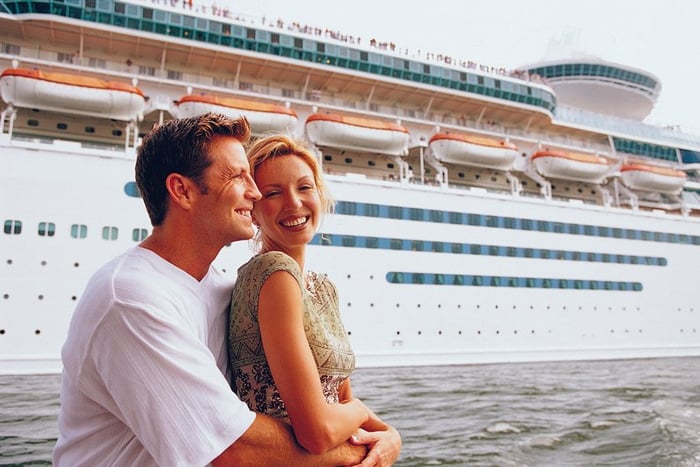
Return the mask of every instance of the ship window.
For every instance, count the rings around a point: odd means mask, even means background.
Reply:
[[[422,210],[417,208],[409,208],[409,218],[412,220],[422,221]]]
[[[113,131],[112,129],[112,135],[116,137],[121,137],[123,134],[122,130],[118,129],[114,129]]]
[[[28,126],[34,127],[38,127],[39,126],[39,122],[37,120],[33,119],[29,119],[27,122]]]
[[[352,158],[346,157],[344,160],[345,163],[348,164],[352,164],[353,161]]]
[[[389,206],[389,218],[397,219],[401,219],[402,217],[402,208],[398,206]]]
[[[87,126],[86,128],[85,126],[85,132],[90,134],[94,134],[95,132],[95,128],[91,126]]]
[[[330,162],[333,159],[331,155],[324,155],[324,161]]]
[[[444,221],[443,218],[443,213],[442,211],[434,210],[430,210],[430,221],[433,222],[441,223]]]
[[[19,55],[20,53],[20,48],[18,45],[12,44],[6,44],[1,44],[0,48],[4,53],[14,55]]]
[[[372,167],[376,166],[376,162],[372,160],[369,160],[368,162],[368,166]]]
[[[364,210],[365,216],[372,217],[378,217],[379,215],[379,206],[376,204],[369,203],[364,205]]]
[[[128,196],[137,198],[141,197],[137,186],[135,182],[131,181],[132,182],[127,182],[124,186],[124,191],[127,195]]]
[[[41,236],[54,236],[55,234],[55,223],[51,222],[40,222],[38,226],[38,235]]]
[[[456,254],[460,254],[463,253],[463,244],[459,243],[451,243],[451,252]]]
[[[22,229],[22,222],[19,220],[5,220],[4,227],[4,233],[6,234],[17,235],[21,233]]]
[[[378,238],[374,237],[367,237],[365,240],[365,247],[370,248],[374,249],[378,248]]]
[[[68,126],[67,124],[63,123],[57,123],[56,127],[60,130],[67,130]]]
[[[338,214],[355,215],[356,215],[357,211],[357,203],[353,202],[346,202],[348,201],[339,203],[338,208]]]
[[[443,252],[444,250],[444,246],[443,242],[434,242],[436,241],[432,242],[432,251],[435,252]]]
[[[86,0],[85,3],[85,7],[88,8],[93,8],[93,10],[96,6],[96,0]]]
[[[143,240],[147,237],[148,233],[149,232],[145,229],[141,228],[134,228],[132,231],[132,239],[134,242],[138,242]]]
[[[149,8],[143,8],[142,13],[143,18],[148,19],[152,19],[153,17],[153,10]],[[94,6],[95,1],[93,0],[88,0],[85,5],[89,7],[88,3],[92,3],[94,5],[91,7],[95,7]]]
[[[403,274],[400,272],[391,272],[387,273],[387,280],[392,283],[402,283],[403,281]]]
[[[412,251],[424,251],[424,242],[420,240],[413,240],[412,243],[412,248],[411,246]]]
[[[342,238],[342,246],[347,247],[355,247],[356,245],[356,238],[357,237],[353,236],[344,235]]]
[[[118,237],[118,229],[117,227],[109,226],[104,226],[102,230],[102,238],[105,240],[116,240]]]
[[[412,276],[412,283],[417,284],[423,284],[424,282],[424,274],[422,273],[413,273]]]
[[[448,214],[450,224],[461,224],[463,223],[462,218],[462,214],[457,212],[449,212],[449,216]]]
[[[471,225],[476,226],[483,225],[482,222],[482,216],[478,214],[469,214],[468,217],[468,224]]]
[[[87,237],[87,226],[83,224],[73,224],[71,227],[71,238],[82,239]]]

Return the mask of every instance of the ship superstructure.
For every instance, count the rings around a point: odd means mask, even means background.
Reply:
[[[308,266],[329,275],[338,285],[344,322],[362,366],[675,356],[700,354],[694,272],[700,258],[700,137],[646,124],[622,114],[613,114],[559,103],[560,86],[546,63],[508,72],[448,57],[433,60],[401,54],[376,41],[362,45],[331,32],[289,24],[254,22],[225,10],[175,2],[129,2],[114,0],[0,0],[0,87],[3,104],[0,143],[1,290],[0,311],[0,373],[57,372],[60,368],[59,353],[73,309],[89,277],[99,265],[145,238],[151,228],[133,179],[135,149],[146,130],[166,119],[211,111],[247,116],[255,136],[281,130],[308,138],[314,145],[338,204],[335,213],[326,219],[309,252]],[[621,65],[598,61],[587,73],[619,73],[599,82],[609,94],[637,79]],[[247,244],[240,242],[223,250],[216,263],[231,275],[252,254]],[[647,101],[661,88],[644,84]],[[653,75],[637,70],[639,76],[654,80]]]

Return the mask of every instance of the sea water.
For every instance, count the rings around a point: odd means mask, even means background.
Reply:
[[[358,369],[353,376],[353,391],[382,418],[401,431],[403,446],[398,466],[454,465],[487,466],[700,466],[700,358],[640,360],[453,366]],[[49,465],[57,434],[56,416],[58,412],[60,376],[0,376],[0,465]]]

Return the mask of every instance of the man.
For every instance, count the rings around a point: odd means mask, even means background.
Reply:
[[[92,277],[76,309],[62,353],[63,369],[58,441],[54,451],[55,466],[100,465],[165,465],[169,466],[232,465],[389,465],[397,459],[401,440],[396,430],[357,434],[354,444],[346,443],[323,455],[310,455],[296,444],[288,424],[250,411],[232,392],[226,377],[226,313],[233,283],[210,265],[224,245],[252,237],[251,208],[260,195],[252,179],[243,145],[251,135],[246,119],[231,119],[217,114],[174,120],[159,126],[144,138],[136,160],[136,179],[154,230],[143,242],[105,265]]]

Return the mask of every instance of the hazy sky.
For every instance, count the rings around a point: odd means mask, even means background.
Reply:
[[[678,124],[700,135],[700,54],[697,47],[700,42],[700,2],[692,0],[542,0],[372,0],[226,0],[233,13],[271,20],[277,19],[330,29],[362,38],[363,44],[374,38],[382,42],[394,41],[399,47],[444,54],[482,64],[510,69],[546,58],[556,42],[568,43],[581,52],[651,72],[661,80],[663,88],[655,109],[646,121],[662,124]]]

